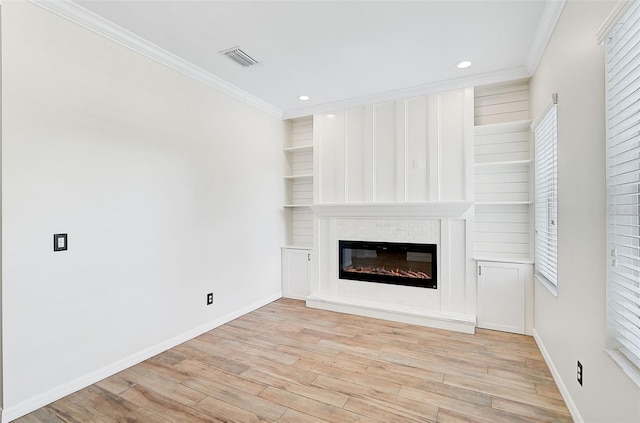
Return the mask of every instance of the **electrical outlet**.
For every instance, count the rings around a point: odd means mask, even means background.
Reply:
[[[583,367],[579,360],[577,363],[577,380],[578,382],[582,387],[583,383]]]
[[[214,301],[213,293],[208,293],[207,296],[207,305],[212,305]]]

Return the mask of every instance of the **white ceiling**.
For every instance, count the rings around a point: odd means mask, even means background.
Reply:
[[[562,7],[563,1],[487,0],[461,1],[167,1],[85,1],[74,2],[88,10],[269,104],[284,117],[292,117],[401,96],[426,93],[438,90],[531,76]],[[220,51],[237,45],[261,63],[245,69],[220,54]],[[469,69],[460,70],[455,65],[464,59],[474,62]],[[302,103],[297,97],[304,94],[312,99]]]

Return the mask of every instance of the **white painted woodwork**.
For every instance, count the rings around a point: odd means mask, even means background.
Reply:
[[[429,160],[434,154],[437,158],[437,151],[430,151],[430,145],[428,142],[428,129],[432,126],[438,125],[436,120],[431,121],[428,109],[429,103],[427,97],[422,96],[406,100],[406,134],[407,168],[406,172],[407,186],[407,202],[425,202],[431,200],[430,193],[430,181],[431,175],[429,171],[431,164]],[[435,164],[437,167],[437,160]]]
[[[378,203],[392,203],[396,201],[397,163],[396,140],[396,102],[390,102],[374,105],[374,197],[374,201]]]
[[[345,186],[344,182],[345,170],[345,124],[345,111],[341,111],[314,116],[314,132],[316,155],[317,157],[316,162],[318,169],[318,179],[317,183],[318,195],[318,201],[321,203],[343,203],[345,200]]]
[[[318,204],[328,204],[452,202],[471,200],[473,193],[473,130],[471,110],[473,106],[473,88],[454,91],[355,108],[315,116],[315,133]]]
[[[313,137],[313,118],[310,116],[292,119],[292,134],[291,147],[306,147],[312,145]]]
[[[532,290],[532,265],[528,264],[493,262],[485,261],[478,261],[478,294],[477,321],[478,327],[522,334],[531,333],[532,309],[531,295],[527,293]]]
[[[532,171],[530,129],[530,120],[507,120],[516,117],[529,117],[517,114],[524,110],[529,111],[520,103],[529,97],[527,81],[516,81],[475,88],[475,99],[476,122],[496,122],[475,127],[474,154],[474,185],[475,211],[473,255],[477,259],[487,258],[500,261],[528,263],[532,262]],[[484,114],[492,119],[478,119],[479,110],[483,113],[498,110],[487,106],[500,104],[500,109],[506,113],[498,115]]]
[[[308,249],[288,248],[282,248],[282,287],[283,297],[298,299],[304,299],[309,295],[309,291],[311,278],[311,266],[312,250]]]
[[[453,201],[465,199],[465,189],[466,173],[472,170],[465,168],[465,118],[464,113],[465,107],[465,89],[438,94],[438,103],[439,152],[440,158],[439,176],[440,196],[440,201]]]
[[[407,314],[423,316],[414,323],[473,333],[475,318],[475,263],[471,260],[467,246],[467,219],[471,203],[436,203],[397,204],[317,205],[313,206],[315,222],[314,247],[315,259],[309,306],[350,312],[369,315],[383,318],[402,319]],[[370,240],[388,242],[434,243],[438,245],[438,289],[429,289],[338,279],[338,242],[340,240]],[[468,300],[468,295],[473,295],[472,306]]]
[[[530,230],[530,204],[488,204],[475,206],[475,230],[474,255],[478,257],[487,256],[508,258],[525,261],[529,261],[531,257]]]
[[[529,93],[528,86],[528,80],[519,80],[510,82],[476,87],[475,92],[474,113],[476,126],[480,125],[509,122],[529,119],[528,106]]]
[[[291,245],[296,246],[309,246],[313,245],[313,213],[309,207],[296,207],[291,209],[291,220],[292,224],[291,235]]]
[[[313,223],[311,210],[307,207],[313,204],[314,187],[313,134],[313,117],[304,117],[291,120],[291,129],[290,144],[286,145],[283,150],[287,160],[287,173],[284,177],[286,189],[285,207],[291,209],[285,213],[288,231],[287,238],[287,245],[302,246],[310,247],[313,242]]]
[[[345,161],[348,165],[345,171],[345,179],[346,201],[350,203],[358,203],[365,202],[365,181],[371,178],[366,175],[366,170],[371,170],[372,166],[370,162],[372,152],[371,131],[367,131],[369,118],[367,108],[363,107],[349,109],[345,111]]]

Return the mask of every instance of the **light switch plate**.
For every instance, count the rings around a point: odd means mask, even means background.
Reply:
[[[67,238],[67,234],[54,234],[54,251],[66,251],[68,248]]]

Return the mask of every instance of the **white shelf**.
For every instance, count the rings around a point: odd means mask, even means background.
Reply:
[[[476,135],[483,135],[497,133],[513,132],[525,130],[529,128],[532,122],[531,120],[522,120],[518,121],[513,121],[500,123],[480,125],[475,126],[474,129]]]
[[[305,174],[303,175],[288,175],[283,177],[283,178],[288,180],[301,179],[313,178],[313,175],[311,174]]]
[[[290,245],[285,245],[280,248],[285,249],[305,250],[312,250],[313,246],[312,245],[294,244],[288,244]]]
[[[476,255],[472,258],[477,261],[503,262],[508,263],[533,264],[534,264],[534,259],[530,257],[511,255]]]
[[[533,204],[533,201],[503,201],[501,202],[475,202],[476,207],[477,206],[494,205],[528,205]]]
[[[283,150],[284,152],[289,153],[309,153],[313,151],[313,145],[303,145],[305,146],[285,147]]]
[[[518,165],[527,164],[527,165],[532,163],[532,159],[528,159],[527,160],[523,160],[501,161],[490,162],[480,163],[475,163],[474,165],[475,167],[494,166],[501,166]]]
[[[306,208],[312,207],[312,204],[286,204],[282,206],[286,208],[297,208],[308,207]]]

